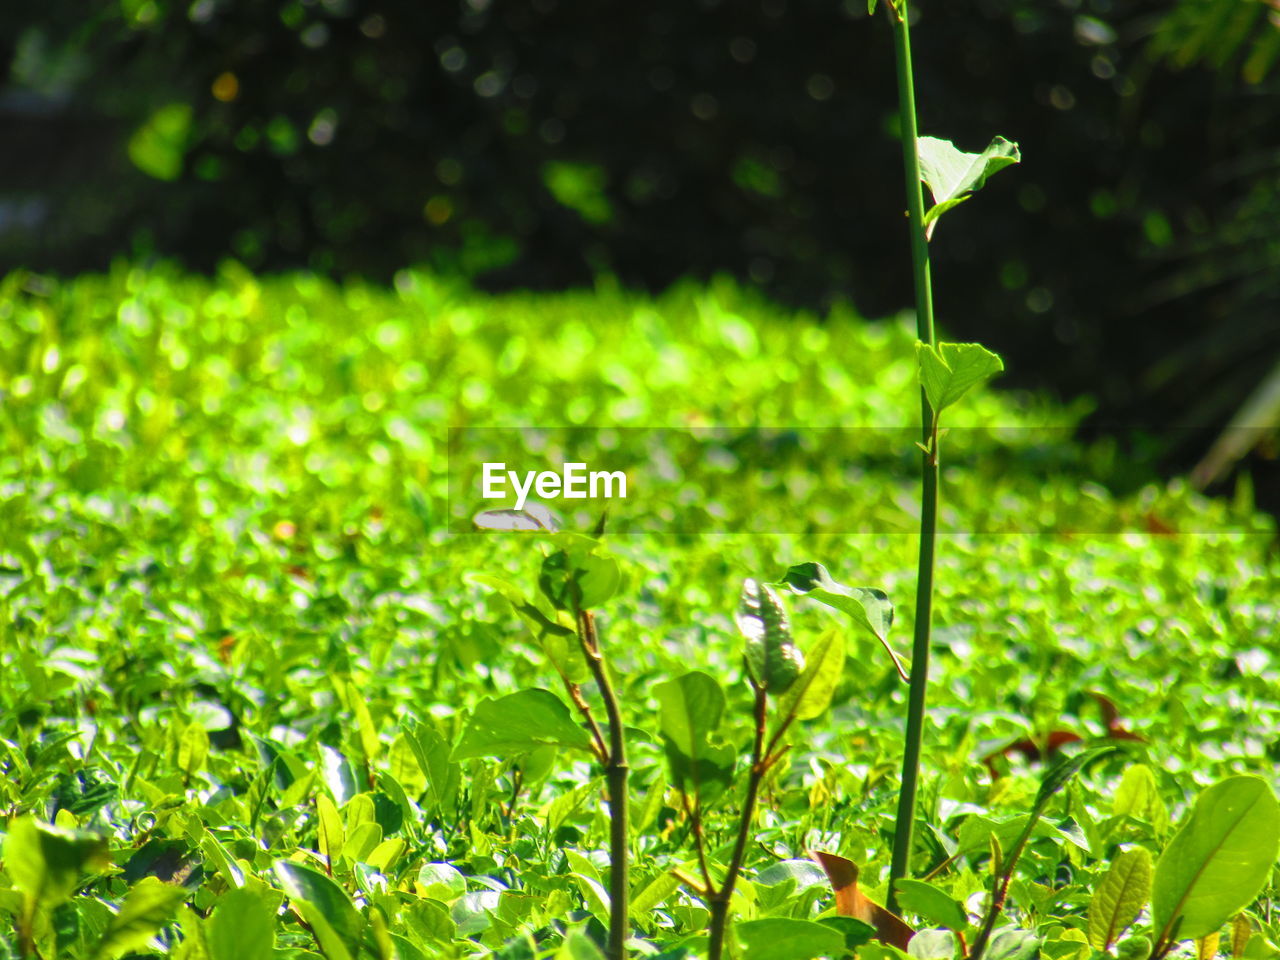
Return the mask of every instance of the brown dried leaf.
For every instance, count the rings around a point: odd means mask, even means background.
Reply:
[[[835,893],[837,914],[854,918],[876,928],[876,939],[905,951],[915,931],[902,919],[885,908],[866,897],[858,888],[858,866],[851,861],[838,855],[815,850],[811,855],[823,868],[827,875]]]

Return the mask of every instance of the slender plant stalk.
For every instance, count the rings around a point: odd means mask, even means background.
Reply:
[[[1024,850],[1039,819],[1039,812],[1034,812],[1005,861],[1001,866],[1000,874],[993,884],[992,896],[978,934],[968,955],[968,960],[980,960],[986,949],[998,918],[1006,901],[1013,873],[1019,859]]]
[[[628,787],[629,769],[626,757],[624,729],[618,699],[605,665],[593,616],[590,611],[579,611],[579,634],[588,665],[599,688],[605,708],[608,724],[609,742],[605,766],[610,812],[610,918],[607,954],[608,960],[624,960],[629,930],[629,848]]]
[[[572,701],[579,711],[587,724],[593,740],[593,752],[603,767],[607,763],[608,751],[602,732],[582,694],[580,685],[572,682],[566,678],[564,681],[566,689]]]
[[[892,855],[888,909],[898,912],[894,881],[908,877],[911,851],[928,680],[936,528],[938,505],[938,464],[933,412],[922,386],[921,391],[922,444],[927,449],[922,455],[921,521],[913,648],[904,757]],[[893,21],[901,129],[915,291],[918,338],[926,344],[935,344],[928,246],[925,230],[910,43],[908,0],[897,0],[896,10],[886,3]]]
[[[33,930],[35,914],[37,905],[34,896],[27,901],[17,922],[19,942],[19,953],[21,957],[28,958],[37,956],[35,947]]]
[[[756,686],[754,707],[755,735],[750,773],[736,840],[725,878],[718,890],[711,891],[708,900],[710,916],[708,960],[721,960],[727,930],[729,906],[744,859],[761,783],[771,764],[765,750],[767,695],[765,686]]]

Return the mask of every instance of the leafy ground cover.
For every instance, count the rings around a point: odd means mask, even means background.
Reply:
[[[719,878],[731,854],[752,750],[752,691],[736,616],[745,579],[776,582],[796,563],[820,561],[839,582],[880,586],[897,605],[889,643],[910,635],[916,450],[895,431],[918,406],[914,334],[900,323],[786,315],[732,284],[678,288],[654,300],[614,290],[488,298],[424,274],[402,273],[392,290],[225,270],[215,281],[127,267],[65,283],[15,273],[0,288],[0,770],[5,833],[0,891],[0,952],[49,958],[169,954],[192,958],[595,956],[606,941],[609,878],[606,785],[548,653],[493,580],[537,597],[544,547],[519,534],[452,534],[447,426],[774,427],[870,431],[863,462],[836,469],[817,444],[800,443],[791,475],[744,492],[731,471],[706,472],[672,511],[697,515],[699,533],[604,536],[620,579],[595,616],[620,703],[630,762],[631,952],[701,956],[708,932],[691,811],[670,764],[672,680],[696,670],[724,697],[717,723],[698,731],[731,769],[700,818],[709,875]],[[993,877],[1037,809],[986,957],[1089,960],[1098,952],[1144,957],[1162,946],[1191,955],[1275,955],[1274,851],[1247,903],[1230,904],[1232,883],[1268,851],[1270,788],[1280,756],[1280,656],[1274,643],[1280,591],[1274,524],[1247,504],[1204,499],[1174,481],[1119,499],[1096,482],[1109,456],[1062,439],[1082,411],[984,389],[952,416],[940,538],[933,680],[913,875],[929,882],[902,894],[906,922],[951,931],[912,939],[913,956],[948,958],[980,929]],[[906,688],[879,640],[810,597],[786,596],[796,647],[812,656],[836,632],[846,650],[826,708],[796,719],[764,781],[733,900],[729,950],[744,958],[899,955],[833,916],[842,899],[810,853],[822,850],[857,865],[861,892],[884,903]],[[1046,796],[1036,756],[1061,732],[1099,741],[1120,730],[1136,735]],[[1246,806],[1214,849],[1235,851],[1223,874],[1181,890],[1196,904],[1223,891],[1230,915],[1177,902],[1175,862],[1219,868],[1191,825]]]

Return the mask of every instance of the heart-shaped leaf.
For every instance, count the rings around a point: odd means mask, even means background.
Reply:
[[[935,203],[925,215],[925,225],[929,226],[948,210],[966,200],[983,186],[989,177],[1000,170],[1021,160],[1018,145],[1001,137],[994,138],[984,151],[978,154],[967,153],[956,148],[951,142],[933,137],[918,137],[917,142],[922,180],[929,188]]]
[[[903,680],[908,680],[908,672],[901,659],[888,643],[887,636],[894,618],[894,606],[884,591],[868,587],[850,587],[835,581],[824,566],[814,561],[790,566],[782,580],[794,593],[810,597],[844,613],[856,624],[870,632],[882,644],[894,663],[895,668]]]
[[[1000,357],[976,343],[939,343],[936,347],[919,341],[916,346],[920,369],[920,380],[935,417],[945,408],[954,404],[967,392],[1004,369],[1003,362]]]

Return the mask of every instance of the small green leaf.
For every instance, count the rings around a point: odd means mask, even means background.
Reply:
[[[870,942],[877,934],[876,928],[870,924],[850,916],[834,915],[820,918],[817,922],[838,931],[844,936],[846,950],[850,952],[856,952],[858,948]]]
[[[1133,921],[1149,899],[1151,889],[1152,861],[1150,851],[1139,847],[1122,852],[1116,857],[1094,893],[1088,911],[1088,942],[1096,951],[1108,951]]]
[[[341,887],[322,873],[289,860],[277,860],[274,866],[274,873],[299,914],[312,928],[326,956],[343,960],[357,956],[360,950],[359,944],[365,925],[364,919]]]
[[[772,693],[779,694],[787,690],[803,670],[803,660],[792,640],[788,618],[780,599],[771,587],[754,579],[747,579],[744,584],[736,619],[740,631],[746,639],[746,662],[754,682]]]
[[[497,699],[484,698],[476,707],[459,741],[454,748],[450,760],[457,761],[487,756],[507,757],[513,754],[529,752],[544,744],[553,744],[573,749],[590,750],[592,744],[588,733],[576,722],[565,703],[552,692],[542,689],[528,689]]]
[[[341,818],[335,804],[326,794],[321,793],[316,797],[318,826],[318,840],[319,852],[332,865],[338,860],[344,845],[344,833]]]
[[[586,934],[577,930],[572,930],[566,936],[554,956],[554,960],[605,960],[605,956],[593,940]]]
[[[426,724],[414,723],[405,732],[408,744],[428,785],[428,796],[437,810],[444,812],[452,805],[457,796],[461,779],[461,767],[450,758],[451,748],[447,741],[434,729]]]
[[[660,720],[661,731],[675,747],[687,756],[694,756],[697,750],[718,729],[725,705],[725,697],[717,681],[706,673],[696,671],[685,674],[674,680],[658,684],[653,690],[661,708]]]
[[[811,960],[818,957],[841,957],[845,952],[845,934],[839,929],[810,920],[775,917],[742,922],[736,928],[738,937],[742,944],[741,960]]]
[[[212,915],[205,928],[205,938],[210,960],[272,960],[275,944],[275,910],[259,894],[246,889],[231,890],[216,902]]]
[[[1150,823],[1159,833],[1168,828],[1168,813],[1166,805],[1160,795],[1153,771],[1145,764],[1136,764],[1126,769],[1117,788],[1113,802],[1113,813],[1118,816],[1130,816]]]
[[[596,543],[584,537],[572,537],[573,546],[553,552],[543,562],[539,579],[539,588],[556,609],[574,612],[599,607],[614,595],[622,577],[616,559]],[[571,535],[561,534],[555,538],[557,542],[564,542]]]
[[[472,574],[465,578],[469,582],[495,590],[507,600],[521,617],[530,627],[553,667],[568,681],[578,683],[586,681],[590,675],[590,670],[584,658],[574,629],[557,621],[542,611],[513,584],[502,579],[482,574]]]
[[[204,765],[208,755],[210,743],[207,731],[198,722],[187,725],[179,741],[178,768],[188,778],[197,773]]]
[[[963,907],[956,901],[934,886],[926,882],[908,879],[899,879],[895,884],[899,904],[905,909],[922,917],[932,924],[954,930],[963,931],[968,925],[968,919]],[[946,956],[951,956],[954,951]]]
[[[4,867],[14,886],[31,898],[41,907],[50,910],[69,899],[73,895],[82,873],[94,866],[105,865],[108,858],[107,840],[95,834],[53,827],[26,816],[10,822],[3,849]]]
[[[506,580],[484,574],[469,574],[464,579],[468,582],[494,590],[507,600],[521,617],[525,619],[535,631],[570,636],[574,634],[573,629],[558,622],[548,616],[526,597],[518,587]]]
[[[643,926],[649,926],[654,922],[653,913],[656,908],[679,890],[682,881],[672,872],[662,872],[630,899],[629,908],[632,920]]]
[[[1280,852],[1280,807],[1268,782],[1253,776],[1232,776],[1206,789],[1199,797],[1190,816],[1170,842],[1155,866],[1152,890],[1152,922],[1161,940],[1175,935],[1183,939],[1197,939],[1218,931],[1233,915],[1249,905],[1263,888]]]
[[[129,892],[119,911],[111,919],[94,953],[94,959],[116,957],[124,953],[142,949],[172,918],[179,904],[185,900],[187,892],[183,887],[166,884],[154,877],[144,877]]]
[[[908,680],[908,673],[900,658],[886,640],[894,617],[894,606],[884,591],[868,587],[850,587],[834,580],[824,566],[815,562],[807,562],[790,566],[782,580],[795,593],[810,597],[844,613],[856,624],[868,631],[882,644],[891,658],[898,673],[904,680]]]
[[[660,706],[661,728],[673,782],[685,793],[704,801],[724,791],[731,784],[735,755],[731,748],[709,742],[719,727],[725,704],[725,697],[718,683],[706,673],[693,672],[660,684],[653,690]]]
[[[383,841],[382,827],[376,822],[370,820],[359,823],[348,830],[345,842],[341,851],[342,858],[351,863],[367,863],[372,852]]]
[[[842,676],[845,660],[845,649],[842,635],[834,628],[826,630],[808,651],[807,665],[802,673],[779,700],[779,711],[784,716],[793,715],[796,720],[808,720],[819,716],[826,711]]]
[[[417,881],[418,894],[423,897],[446,903],[450,903],[462,897],[466,892],[466,880],[463,874],[450,864],[442,862],[431,862],[425,864],[420,868]]]
[[[942,930],[926,929],[917,932],[910,940],[908,946],[908,955],[919,960],[951,960],[956,956],[958,944],[955,934],[949,929]]]
[[[934,205],[925,215],[925,226],[931,224],[946,211],[961,203],[984,185],[988,177],[1002,169],[1020,161],[1020,154],[1017,144],[1000,137],[995,137],[981,154],[972,154],[961,151],[948,141],[931,137],[918,137],[917,142],[922,182],[928,185],[934,200]]]
[[[977,343],[940,343],[935,347],[918,341],[916,346],[920,369],[920,380],[935,416],[947,407],[955,403],[971,389],[1004,369],[1002,359]]]
[[[1040,938],[1030,931],[1009,927],[998,930],[991,938],[984,956],[985,960],[1031,960],[1040,948]]]

